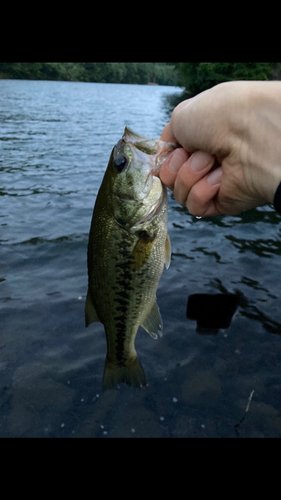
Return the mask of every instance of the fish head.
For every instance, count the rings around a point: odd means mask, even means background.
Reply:
[[[164,187],[159,177],[155,174],[159,173],[160,167],[169,154],[178,146],[173,143],[168,143],[155,139],[148,139],[135,133],[126,127],[123,137],[116,145],[113,150],[109,164],[111,180],[112,203],[114,216],[118,223],[127,228],[130,228],[144,221],[149,220],[156,212],[163,200]]]

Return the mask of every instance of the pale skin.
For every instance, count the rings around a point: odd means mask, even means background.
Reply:
[[[159,176],[164,184],[172,190],[177,201],[182,205],[187,207],[191,214],[202,217],[223,214],[236,214],[267,203],[273,203],[274,195],[281,180],[281,82],[273,81],[240,81],[223,83],[182,102],[173,111],[170,122],[164,127],[161,136],[162,141],[179,143],[180,147],[171,154],[162,165]]]

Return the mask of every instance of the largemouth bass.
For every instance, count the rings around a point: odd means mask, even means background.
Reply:
[[[167,227],[167,192],[165,187],[155,174],[165,159],[177,146],[171,143],[165,143],[159,140],[150,140],[135,133],[126,127],[122,138],[113,149],[109,161],[95,204],[89,236],[88,251],[88,290],[85,308],[85,316],[86,326],[93,322],[98,321],[104,325],[107,342],[107,351],[103,379],[103,390],[123,382],[139,387],[146,385],[146,378],[135,349],[135,338],[140,325],[155,339],[162,333],[162,322],[156,299],[156,290],[165,265],[169,268],[171,251]]]

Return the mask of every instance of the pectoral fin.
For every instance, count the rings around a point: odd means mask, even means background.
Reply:
[[[167,235],[165,243],[165,265],[166,269],[168,269],[170,265],[171,259],[171,246],[170,239],[168,233],[167,234]]]
[[[149,334],[152,338],[157,339],[158,335],[162,337],[162,320],[157,303],[155,298],[155,300],[150,311],[141,325]]]
[[[88,327],[91,323],[100,321],[97,315],[94,305],[90,296],[89,289],[88,291],[85,306],[85,326]]]

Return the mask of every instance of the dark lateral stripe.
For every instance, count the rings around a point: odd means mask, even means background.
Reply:
[[[131,243],[131,241],[125,230],[122,235],[122,240],[118,246],[115,264],[116,272],[118,276],[114,288],[114,293],[115,297],[114,302],[114,315],[116,336],[115,341],[115,350],[116,362],[121,365],[125,363],[126,360],[124,356],[124,347],[126,339],[126,325],[129,315],[130,297],[132,290],[132,273],[130,267],[131,254],[129,250]]]
[[[125,361],[124,356],[124,346],[126,335],[126,318],[128,314],[128,303],[127,306],[122,306],[122,313],[121,310],[116,318],[115,328],[116,330],[115,346],[116,360],[116,362],[121,364]]]
[[[115,346],[116,362],[121,365],[126,361],[124,357],[124,346],[126,334],[126,321],[128,317],[129,313],[130,296],[131,288],[130,284],[131,282],[131,277],[129,272],[128,274],[128,267],[126,264],[120,265],[120,263],[117,265],[121,271],[117,282],[115,291],[116,295],[115,302],[115,310],[117,314],[115,314],[115,325],[116,331]]]

